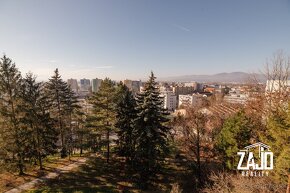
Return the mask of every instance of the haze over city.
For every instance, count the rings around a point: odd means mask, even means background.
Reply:
[[[289,37],[290,23],[290,0],[277,1],[267,0],[253,0],[235,1],[228,0],[214,1],[184,1],[181,5],[180,1],[114,1],[110,0],[88,1],[71,1],[65,0],[55,1],[14,1],[2,0],[0,8],[0,20],[1,24],[0,37],[0,54],[4,53],[13,58],[20,70],[25,73],[31,71],[37,75],[39,80],[46,80],[53,74],[53,70],[58,67],[64,79],[73,78],[102,78],[109,77],[116,80],[121,80],[126,78],[135,79],[145,79],[152,69],[158,77],[200,74],[210,74],[239,71],[248,72],[258,72],[265,62],[276,50],[283,49],[286,53],[290,51],[290,41]]]

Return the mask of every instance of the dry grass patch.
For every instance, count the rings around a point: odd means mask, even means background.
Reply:
[[[26,167],[25,175],[21,176],[18,175],[18,173],[9,172],[5,171],[1,173],[0,174],[0,192],[4,192],[28,182],[32,181],[33,179],[38,178],[56,170],[57,168],[65,166],[75,162],[82,157],[77,156],[74,156],[69,159],[70,158],[61,158],[58,156],[50,156],[44,160],[44,170],[39,170],[39,166],[35,165],[31,165]]]

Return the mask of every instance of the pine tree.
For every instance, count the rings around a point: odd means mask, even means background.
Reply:
[[[136,104],[136,102],[131,91],[127,88],[124,84],[120,83],[118,93],[118,98],[116,110],[116,123],[115,125],[118,130],[119,150],[121,154],[127,158],[127,162],[131,162],[132,161],[134,157],[136,140],[135,139],[136,135],[135,130],[135,121],[137,117]]]
[[[39,163],[40,169],[43,169],[42,158],[53,153],[55,153],[57,137],[57,132],[53,125],[53,119],[51,119],[48,109],[47,103],[47,99],[44,93],[43,86],[41,82],[36,83],[36,78],[30,73],[28,73],[22,82],[20,95],[21,99],[20,103],[19,108],[23,116],[20,120],[22,124],[26,129],[28,135],[27,140],[29,142],[29,146],[27,147],[26,156],[32,158],[36,158]]]
[[[108,78],[107,78],[103,80],[98,92],[93,94],[93,96],[89,98],[89,103],[93,105],[92,115],[89,120],[90,122],[90,127],[94,127],[96,132],[100,134],[101,136],[105,135],[106,140],[105,141],[107,148],[107,162],[109,162],[110,152],[110,136],[112,131],[114,130],[115,116],[116,99],[115,95],[116,89],[113,82]]]
[[[137,105],[138,117],[136,121],[136,153],[134,161],[136,161],[137,165],[137,169],[140,175],[142,184],[145,188],[150,176],[150,175],[154,175],[157,170],[159,166],[159,161],[162,160],[167,150],[167,135],[170,129],[163,124],[168,121],[165,111],[162,106],[163,102],[158,89],[156,79],[152,71],[151,75],[148,81],[145,85],[144,91],[137,96]]]
[[[67,130],[65,123],[65,116],[67,115],[66,108],[66,104],[68,96],[68,87],[67,83],[62,80],[60,75],[58,71],[58,69],[56,69],[54,73],[55,73],[47,83],[46,86],[47,93],[50,100],[51,107],[50,112],[51,110],[51,116],[57,120],[58,129],[60,134],[61,146],[61,157],[66,157],[67,155],[67,145],[65,140],[67,133],[68,128]]]
[[[225,120],[223,127],[217,137],[216,143],[216,147],[222,155],[227,168],[229,169],[233,169],[237,164],[237,152],[241,149],[250,144],[252,126],[251,125],[250,119],[249,119],[242,110],[235,115]]]
[[[90,131],[88,127],[87,128],[85,124],[86,122],[86,115],[83,111],[79,110],[81,111],[77,111],[75,115],[76,121],[75,131],[77,139],[76,144],[76,145],[80,150],[80,155],[84,154],[83,153],[83,150],[88,148],[88,140],[91,136],[90,135]]]
[[[263,134],[266,135],[262,137],[263,141],[269,145],[274,153],[275,161],[276,159],[276,167],[274,175],[276,179],[278,179],[283,182],[286,183],[290,174],[290,161],[289,163],[290,158],[289,154],[290,150],[290,104],[289,102],[286,106],[285,104],[283,108],[277,108],[276,111],[271,114],[268,118],[266,126],[266,132]]]
[[[13,161],[16,154],[17,157],[19,173],[20,175],[24,174],[24,163],[25,139],[25,131],[20,125],[19,121],[20,115],[17,109],[19,102],[19,91],[21,83],[21,75],[12,60],[4,55],[0,62],[0,102],[1,106],[0,113],[5,121],[5,126],[6,130],[1,132],[3,137],[4,137],[6,149],[10,154],[12,154]]]

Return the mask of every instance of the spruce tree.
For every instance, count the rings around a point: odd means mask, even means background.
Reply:
[[[92,112],[92,116],[89,118],[90,124],[89,122],[90,126],[91,127],[95,128],[96,133],[100,134],[102,136],[106,135],[105,136],[105,141],[107,148],[107,162],[109,162],[110,152],[110,136],[112,132],[114,129],[115,118],[116,96],[115,98],[116,89],[114,84],[109,78],[105,78],[102,82],[98,92],[94,93],[89,99],[89,103],[93,106]]]
[[[26,142],[25,133],[25,129],[21,127],[19,122],[20,114],[18,110],[19,100],[20,100],[19,95],[19,91],[21,84],[21,75],[12,60],[4,55],[0,62],[0,102],[1,106],[0,113],[5,121],[5,127],[2,128],[6,130],[1,132],[5,144],[6,151],[10,154],[7,156],[12,156],[13,161],[16,154],[17,158],[17,164],[19,171],[20,175],[24,174],[24,154]]]
[[[46,84],[46,86],[47,94],[50,100],[51,109],[50,110],[52,117],[57,120],[57,124],[58,130],[60,134],[61,146],[61,157],[66,157],[67,155],[67,145],[65,139],[66,139],[67,131],[68,130],[65,124],[65,116],[67,115],[66,108],[66,104],[68,96],[68,87],[67,83],[63,81],[58,71],[58,69],[56,69],[53,76],[49,80]]]
[[[20,95],[21,101],[19,107],[20,110],[23,115],[21,119],[22,125],[26,128],[28,137],[27,138],[29,145],[26,152],[26,156],[32,158],[36,158],[39,163],[40,169],[43,169],[42,158],[53,153],[55,153],[56,147],[57,136],[58,134],[53,124],[53,120],[50,116],[49,112],[49,108],[45,94],[43,88],[43,83],[39,82],[36,82],[36,78],[30,73],[28,73],[22,82]]]
[[[156,78],[151,71],[151,75],[145,85],[144,91],[137,96],[137,105],[138,117],[136,121],[136,149],[135,160],[137,164],[137,170],[140,174],[142,185],[146,186],[150,176],[155,174],[159,166],[159,162],[163,159],[168,147],[167,140],[167,136],[170,129],[163,124],[169,120],[166,118],[167,114],[163,108],[163,104],[162,97],[161,98],[157,83],[155,80]]]
[[[118,95],[117,93],[118,98],[116,110],[116,123],[115,125],[118,130],[117,132],[118,134],[118,142],[120,154],[126,157],[127,162],[131,162],[132,161],[134,157],[136,140],[135,139],[136,135],[135,130],[135,121],[137,117],[136,104],[136,102],[131,91],[123,84],[121,82],[119,86]]]

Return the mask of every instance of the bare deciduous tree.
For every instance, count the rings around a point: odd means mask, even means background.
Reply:
[[[285,53],[282,50],[275,52],[272,58],[267,60],[264,71],[263,73],[267,81],[264,90],[260,90],[253,96],[251,101],[246,105],[246,111],[251,118],[256,121],[252,122],[256,124],[255,129],[256,127],[257,138],[268,141],[268,143],[272,143],[272,146],[281,147],[281,143],[283,143],[283,147],[288,145],[283,142],[283,140],[287,141],[287,137],[282,137],[278,135],[279,133],[284,134],[290,130],[286,130],[287,126],[281,115],[289,111],[290,91],[290,57],[287,57]],[[255,85],[252,86],[256,88],[262,84],[259,85],[257,80]],[[281,152],[277,150],[279,148],[276,148],[276,153],[278,156]],[[278,157],[282,160],[281,156]]]
[[[283,51],[279,51],[273,55],[272,59],[268,60],[266,63],[265,67],[265,71],[264,73],[267,79],[265,93],[266,100],[265,101],[267,105],[266,106],[266,112],[271,112],[277,110],[277,108],[283,108],[284,105],[285,107],[285,102],[289,101],[290,97],[290,88],[289,90],[290,84],[290,58],[285,55]]]
[[[181,143],[184,151],[186,152],[186,156],[190,158],[193,157],[195,158],[196,166],[195,168],[197,173],[197,177],[200,184],[202,182],[202,178],[201,159],[208,145],[208,135],[206,135],[206,129],[205,129],[207,121],[207,116],[201,112],[199,108],[187,108],[185,114],[181,116],[181,115],[178,116],[175,121],[175,128],[177,128],[177,133],[179,133],[178,139]]]

